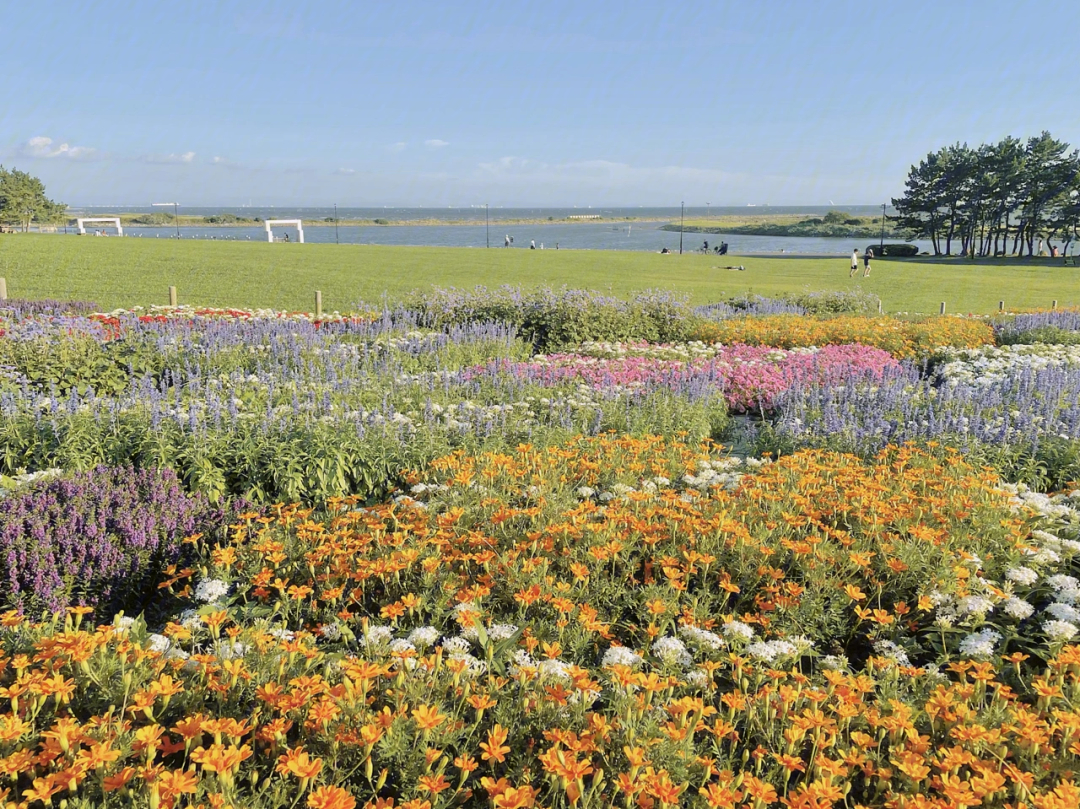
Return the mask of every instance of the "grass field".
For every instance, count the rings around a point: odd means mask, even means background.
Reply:
[[[874,259],[872,277],[849,279],[847,257],[827,258],[664,255],[642,252],[408,247],[85,238],[17,234],[0,236],[0,273],[12,298],[89,299],[107,308],[166,303],[169,285],[178,286],[180,303],[311,310],[314,290],[322,290],[325,311],[353,309],[360,301],[375,302],[434,285],[468,288],[478,285],[565,286],[604,290],[620,296],[651,287],[686,292],[696,304],[714,301],[728,295],[747,292],[766,295],[807,290],[839,290],[860,287],[881,297],[885,311],[936,313],[942,300],[950,313],[990,313],[1001,299],[1011,308],[1080,305],[1080,268],[1062,266],[1061,260],[988,260],[980,264],[963,259],[928,260]],[[746,266],[743,272],[724,269],[727,264]]]

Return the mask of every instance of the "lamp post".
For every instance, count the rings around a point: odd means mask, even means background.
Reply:
[[[153,203],[152,207],[173,206],[174,208],[174,222],[176,229],[176,238],[180,238],[178,219],[178,203],[174,202],[172,203]]]
[[[708,202],[706,203],[707,209],[707,220],[711,219],[710,218],[711,209],[710,208],[711,204],[712,203]]]
[[[486,240],[486,247],[490,248],[489,220],[489,204],[485,202],[485,218]]]
[[[881,236],[879,246],[879,254],[883,254],[883,245],[885,229],[886,204],[884,202],[882,208],[882,221]]]
[[[334,207],[334,212],[335,234],[335,243],[339,244],[338,217],[337,205],[335,202]]]
[[[685,205],[684,201],[680,203],[681,207],[680,220],[680,245],[679,254],[682,255],[683,253],[683,229],[684,215]]]

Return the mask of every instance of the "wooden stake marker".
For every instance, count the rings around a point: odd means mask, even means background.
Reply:
[[[169,306],[177,306],[178,297],[177,292],[177,286],[169,286],[168,290],[169,298]]]

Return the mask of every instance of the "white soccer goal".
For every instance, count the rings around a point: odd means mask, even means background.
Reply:
[[[77,231],[79,235],[85,235],[86,231],[84,227],[85,223],[110,223],[110,226],[115,228],[118,236],[123,236],[123,231],[120,218],[104,217],[100,218],[77,218]]]
[[[304,233],[301,219],[291,219],[287,220],[283,219],[281,220],[264,220],[265,228],[268,242],[274,242],[274,236],[272,230],[272,226],[292,227],[296,227],[298,234],[298,243],[304,243]]]

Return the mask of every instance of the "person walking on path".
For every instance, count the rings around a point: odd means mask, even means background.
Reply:
[[[535,240],[531,240],[530,247],[531,250],[535,250],[536,248]]]
[[[870,262],[873,257],[873,253],[872,248],[868,248],[864,255],[864,271],[863,276],[864,278],[869,276],[871,271],[871,266]]]
[[[851,256],[851,263],[849,277],[854,277],[858,270],[858,252],[857,248],[853,250]]]

